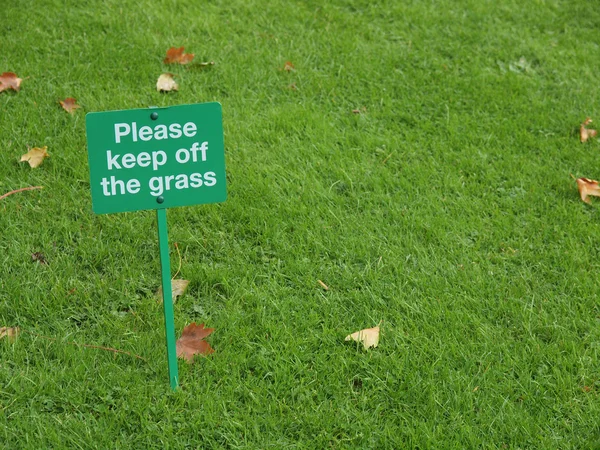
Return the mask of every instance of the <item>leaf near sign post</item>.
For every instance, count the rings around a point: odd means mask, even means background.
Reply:
[[[86,117],[86,126],[93,210],[98,214],[177,207],[226,201],[226,185],[224,149],[221,104],[214,102],[210,103],[176,106],[172,107],[89,113]]]

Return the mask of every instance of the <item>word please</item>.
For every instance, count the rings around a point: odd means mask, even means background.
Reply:
[[[111,150],[107,150],[107,166],[108,170],[118,170],[123,168],[130,169],[137,166],[142,167],[147,167],[151,165],[154,172],[168,161],[167,153],[162,150],[154,151],[150,153],[146,152],[141,152],[136,155],[132,153],[120,154],[113,154]],[[199,142],[195,142],[190,149],[182,148],[175,152],[175,158],[178,163],[183,164],[190,162],[206,161],[206,153],[208,149],[208,142],[206,141],[199,146]],[[200,159],[198,159],[198,152],[201,152]]]
[[[192,122],[188,122],[183,125],[176,123],[170,124],[169,126],[162,124],[156,125],[153,129],[149,126],[143,126],[138,130],[136,121],[130,124],[124,123],[116,123],[114,127],[115,143],[121,143],[121,138],[130,135],[133,142],[142,141],[149,141],[153,139],[158,140],[171,139],[177,139],[184,135],[187,137],[194,137],[197,132],[197,126]]]

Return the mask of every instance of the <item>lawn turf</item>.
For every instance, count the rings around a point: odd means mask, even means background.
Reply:
[[[0,326],[18,326],[27,331],[14,342],[0,341],[0,448],[600,448],[600,308],[598,302],[600,202],[582,203],[570,175],[600,178],[598,141],[580,144],[576,128],[588,115],[599,122],[600,12],[592,3],[563,1],[303,1],[76,1],[24,0],[0,7],[0,72],[13,71],[24,79],[21,92],[0,92],[0,193],[41,184],[45,189],[19,193],[0,200]],[[161,280],[153,211],[96,216],[91,212],[84,118],[86,112],[192,103],[218,100],[223,106],[229,197],[226,203],[168,210],[170,237],[183,250],[181,276],[192,282],[175,306],[176,330],[195,320],[217,329],[208,339],[217,352],[190,365],[180,363],[180,389],[172,394],[168,385],[162,310],[153,295]],[[162,59],[170,46],[183,46],[200,61],[215,61],[208,69],[164,65]],[[343,340],[349,333],[383,321],[380,346],[368,351]],[[47,145],[51,157],[35,170],[18,160],[28,147]],[[154,85],[162,72],[173,72],[180,85],[179,93],[159,94]],[[83,108],[70,116],[57,103],[66,97],[75,97]],[[76,346],[72,342],[118,348],[146,359]],[[48,265],[30,260],[33,252],[44,253]],[[296,70],[282,70],[288,60]],[[179,259],[173,248],[173,271]]]

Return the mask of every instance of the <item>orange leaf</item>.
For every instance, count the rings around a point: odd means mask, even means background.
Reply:
[[[27,161],[31,168],[36,168],[42,163],[44,159],[50,156],[47,152],[47,146],[39,148],[34,148],[30,149],[27,153],[21,156],[20,162]]]
[[[164,63],[168,64],[175,63],[183,64],[187,64],[193,60],[195,54],[184,54],[184,47],[177,48],[173,47],[167,50],[166,58],[164,59]]]
[[[170,73],[166,73],[160,75],[157,81],[157,91],[162,92],[168,92],[174,90],[178,90],[178,84],[174,81],[173,77],[174,75]]]
[[[283,69],[283,70],[288,72],[294,70],[295,70],[295,66],[289,61],[287,61],[284,66]]]
[[[212,328],[204,328],[204,324],[198,325],[194,322],[184,328],[181,336],[176,343],[176,353],[178,358],[185,358],[189,363],[193,361],[194,356],[198,354],[203,355],[207,355],[214,352],[209,343],[203,340],[215,330]]]
[[[580,126],[580,140],[582,143],[586,142],[589,138],[593,138],[597,137],[597,130],[591,129],[586,128],[586,126],[592,122],[591,118],[588,117]]]
[[[20,91],[20,86],[22,79],[17,77],[16,73],[10,72],[4,72],[0,77],[0,92],[8,89],[12,89],[16,91]]]
[[[588,196],[600,196],[600,187],[597,181],[582,177],[576,180],[580,194],[581,200],[591,205],[591,201]]]
[[[62,106],[64,110],[70,113],[74,113],[76,109],[81,108],[79,107],[81,106],[76,104],[76,99],[74,98],[68,97],[70,98],[67,98],[63,101],[59,101],[60,105]]]

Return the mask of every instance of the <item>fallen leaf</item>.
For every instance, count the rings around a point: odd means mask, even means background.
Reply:
[[[528,62],[525,57],[521,57],[517,62],[511,63],[509,65],[509,70],[516,73],[527,73],[532,71],[531,63]]]
[[[41,264],[48,264],[45,256],[40,252],[35,252],[31,254],[32,262],[38,262]]]
[[[20,162],[24,162],[24,161],[28,162],[31,168],[37,168],[42,163],[44,159],[50,156],[47,152],[47,146],[39,148],[35,147],[31,149],[25,154],[21,156]]]
[[[8,89],[12,89],[16,91],[20,91],[20,86],[22,79],[17,77],[16,73],[10,72],[4,72],[0,77],[0,92]]]
[[[365,349],[372,347],[377,347],[379,342],[379,337],[380,329],[379,325],[373,328],[365,329],[361,330],[346,336],[345,341],[354,340],[354,341],[362,343]]]
[[[361,114],[366,112],[366,107],[363,107],[359,109],[354,109],[353,108],[352,113],[357,114]]]
[[[284,65],[283,70],[289,72],[293,70],[295,70],[295,66],[290,61],[286,61],[286,62]]]
[[[183,46],[179,48],[172,47],[167,50],[166,58],[164,59],[164,63],[168,64],[175,63],[183,64],[187,64],[193,60],[195,54],[184,54],[184,48]]]
[[[577,179],[576,180],[580,194],[581,200],[591,205],[591,201],[588,196],[600,196],[600,187],[597,181],[582,177]]]
[[[329,288],[323,281],[319,280],[317,280],[320,286],[326,291],[330,290],[329,289]]]
[[[0,339],[6,337],[11,341],[15,339],[16,337],[20,332],[20,331],[18,327],[0,327]]]
[[[209,343],[203,340],[215,330],[212,328],[204,328],[204,324],[198,325],[194,322],[184,328],[181,336],[176,342],[176,353],[178,358],[183,358],[192,363],[194,356],[198,354],[203,355],[207,355],[214,352]]]
[[[189,283],[189,280],[176,279],[171,280],[172,298],[174,304],[176,299],[184,293]],[[158,290],[156,294],[161,302],[163,297],[162,285]]]
[[[63,101],[59,101],[60,105],[62,106],[64,110],[70,113],[74,113],[76,109],[81,108],[79,107],[81,106],[76,104],[76,99],[74,98],[68,97],[70,98],[67,98]]]
[[[162,92],[168,92],[174,90],[178,90],[178,84],[174,81],[173,77],[174,75],[170,73],[164,73],[159,76],[156,86],[157,87],[157,91]]]
[[[585,127],[590,124],[592,121],[592,119],[588,117],[580,126],[580,142],[585,143],[589,138],[593,138],[597,137],[597,130],[593,129],[589,129]]]

